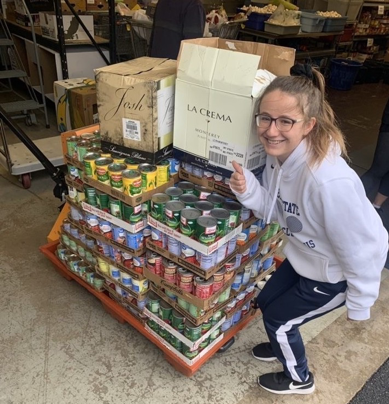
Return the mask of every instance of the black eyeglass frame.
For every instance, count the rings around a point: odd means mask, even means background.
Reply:
[[[284,132],[290,132],[288,131],[292,130],[293,126],[297,123],[304,121],[304,119],[298,119],[298,120],[290,118],[282,117],[274,118],[268,115],[264,114],[257,113],[256,115],[255,113],[255,122],[257,127],[260,128],[259,124],[258,126],[257,118],[261,116],[263,116],[271,120],[267,128],[263,128],[261,129],[266,129],[270,128],[273,122],[275,122],[276,128],[281,131]],[[288,130],[282,129],[278,127],[277,122],[279,119],[283,119],[290,120],[291,122],[291,126]]]

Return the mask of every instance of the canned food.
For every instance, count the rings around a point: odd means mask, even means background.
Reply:
[[[217,221],[215,218],[208,216],[200,216],[196,222],[196,227],[195,236],[198,241],[203,244],[209,245],[214,243],[216,239]]]
[[[77,201],[77,197],[78,193],[77,189],[74,187],[69,185],[68,188],[68,195],[71,200],[75,202]]]
[[[208,270],[215,266],[216,262],[217,255],[217,251],[216,251],[209,255],[206,255],[199,252],[196,252],[196,259],[199,264],[200,267],[205,270]]]
[[[86,220],[88,228],[92,230],[92,231],[99,232],[99,223],[98,218],[96,215],[90,214],[88,213],[86,216]]]
[[[183,202],[177,201],[170,201],[166,202],[165,209],[165,224],[171,228],[176,229],[180,226],[180,221],[181,211],[185,208],[185,204]]]
[[[191,272],[183,268],[178,268],[177,272],[178,274],[178,281],[182,283],[187,283],[191,284],[193,282],[194,274]]]
[[[240,221],[245,221],[249,219],[251,215],[251,210],[242,206],[240,217]]]
[[[148,289],[148,280],[146,279],[141,280],[137,279],[132,279],[132,290],[137,293],[143,293],[147,291]]]
[[[133,233],[129,233],[128,231],[126,236],[127,246],[135,250],[140,248],[143,247],[143,232]]]
[[[189,237],[191,237],[194,235],[196,227],[196,223],[197,219],[201,216],[201,212],[199,210],[192,208],[185,208],[181,211],[180,224],[180,229],[181,233]]]
[[[91,143],[87,140],[79,140],[76,145],[77,153],[77,157],[80,162],[82,162],[84,158],[84,157],[87,153],[87,149],[91,146]]]
[[[207,198],[210,194],[211,196],[211,191],[209,191],[209,189],[203,186],[199,185],[195,185],[194,191],[194,195],[195,195],[201,200],[207,200]]]
[[[179,161],[177,159],[173,158],[169,158],[170,168],[170,174],[174,174],[178,173],[179,169]]]
[[[149,296],[148,304],[147,302],[147,307],[151,313],[157,314],[159,312],[159,308],[161,299],[156,295],[154,293],[150,292],[148,298]]]
[[[96,153],[91,153],[89,152],[85,154],[83,162],[84,162],[85,172],[86,175],[94,179],[97,179],[96,166],[95,162],[99,157],[100,159],[100,155]]]
[[[179,200],[179,197],[183,194],[183,190],[179,188],[175,187],[170,187],[165,190],[165,194],[169,196],[171,200]]]
[[[195,204],[195,203],[199,201],[198,197],[192,194],[185,194],[185,193],[179,197],[179,201],[183,202],[184,203],[186,208],[194,208]]]
[[[162,268],[162,257],[154,253],[152,253],[147,259],[147,268],[153,273],[157,275],[161,276]]]
[[[229,222],[230,216],[229,212],[225,209],[219,208],[215,208],[217,209],[213,209],[210,213],[211,217],[215,218],[217,222],[217,226],[216,239],[218,239],[222,238],[227,234],[229,227]]]
[[[133,259],[132,255],[125,252],[122,252],[122,264],[127,268],[131,268],[133,264]]]
[[[189,310],[189,307],[190,303],[179,297],[177,297],[177,302],[179,306],[185,310]]]
[[[96,170],[97,180],[102,183],[110,185],[110,179],[108,169],[109,165],[113,164],[113,160],[114,159],[110,158],[101,157],[95,160]]]
[[[87,149],[87,154],[92,153],[98,154],[99,158],[101,155],[101,149],[100,144],[98,145],[93,145],[93,143],[92,142],[92,146]],[[85,161],[85,156],[84,159]]]
[[[158,315],[163,321],[169,324],[171,323],[173,309],[168,303],[164,301],[160,301],[160,305]]]
[[[164,184],[168,182],[170,178],[170,163],[168,160],[164,160],[157,164],[157,186],[163,185]]]
[[[138,168],[141,174],[142,184],[142,191],[144,192],[155,189],[157,186],[157,166],[145,163],[144,164],[140,164]]]
[[[80,174],[78,169],[76,167],[69,164],[68,163],[67,167],[69,175],[73,178],[76,179],[80,178]]]
[[[123,219],[128,223],[135,224],[139,222],[143,219],[142,212],[142,205],[131,206],[126,204],[122,204]]]
[[[95,135],[92,133],[85,133],[80,136],[82,138],[80,139],[91,141],[95,139]]]
[[[161,222],[165,222],[165,207],[166,203],[170,201],[170,197],[167,194],[163,193],[157,193],[152,196],[151,201],[151,211],[150,213],[153,218]]]
[[[193,194],[194,192],[194,184],[190,182],[186,181],[180,181],[179,183],[178,181],[177,187],[182,190],[184,194]]]
[[[113,163],[108,166],[108,171],[110,179],[110,183],[111,187],[119,191],[123,192],[123,171],[127,169],[127,166],[123,163]]]
[[[192,173],[193,169],[193,166],[190,164],[185,162],[181,162],[181,165],[183,169],[189,173]]]
[[[152,242],[161,247],[162,247],[163,243],[162,236],[163,238],[163,234],[160,230],[153,228],[152,228],[151,232],[151,236]]]
[[[229,221],[229,227],[230,229],[234,229],[238,224],[242,207],[238,202],[230,201],[228,201],[223,204],[223,208],[229,211],[230,216]]]
[[[192,169],[192,174],[198,177],[202,178],[204,171],[204,170],[199,167],[193,166]]]
[[[132,169],[127,169],[122,172],[123,178],[123,183],[124,193],[131,196],[138,195],[142,193],[142,181],[141,174],[138,170]]]
[[[172,237],[168,236],[167,243],[168,251],[173,254],[179,256],[181,252],[181,244],[179,241]]]
[[[78,136],[71,136],[66,139],[67,149],[67,153],[70,157],[75,158],[77,158],[77,151],[76,147],[79,140],[80,140]]]
[[[119,164],[125,164],[125,160],[126,158],[122,156],[114,154],[111,156],[114,162],[114,163]],[[127,168],[127,165],[126,166]]]
[[[195,295],[200,298],[203,299],[208,299],[213,293],[213,286],[214,278],[212,277],[207,280],[204,279],[200,277],[196,277],[195,280]]]
[[[107,212],[111,211],[110,210],[109,195],[105,193],[98,190],[96,190],[96,199],[97,207],[101,210]]]
[[[138,167],[140,163],[136,159],[130,158],[125,158],[124,162],[127,166],[127,169],[132,170],[138,170]]]
[[[200,325],[198,326],[193,324],[188,321],[185,322],[184,335],[185,337],[192,341],[196,341],[201,338],[201,332],[202,326]]]
[[[184,325],[185,321],[185,317],[182,314],[175,310],[173,310],[172,313],[172,327],[181,333],[185,332],[184,331],[185,326]]]
[[[190,247],[182,243],[181,246],[181,257],[185,259],[185,261],[192,263],[195,263],[196,261],[196,251]]]
[[[221,208],[224,203],[225,203],[226,199],[222,196],[218,194],[212,193],[214,194],[210,194],[207,198],[207,201],[213,203],[215,209],[216,208]]]
[[[126,242],[126,232],[124,229],[117,226],[112,226],[113,228],[113,240],[121,244],[125,244]]]
[[[194,204],[194,207],[200,211],[202,216],[210,216],[211,212],[211,211],[214,207],[214,205],[210,202],[204,200],[200,200]]]
[[[207,179],[208,180],[213,180],[214,176],[213,173],[212,173],[208,171],[204,171],[203,174],[203,178]]]
[[[96,189],[90,186],[86,185],[84,185],[84,187],[86,198],[87,203],[92,206],[97,206],[96,191]]]
[[[121,201],[110,196],[109,197],[109,210],[111,214],[112,215],[120,219],[122,218],[122,203]]]

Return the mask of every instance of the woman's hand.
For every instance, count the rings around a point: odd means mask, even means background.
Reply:
[[[235,171],[233,173],[230,178],[230,188],[234,191],[240,194],[242,194],[247,190],[246,185],[246,181],[243,169],[236,161],[233,161],[232,164]]]

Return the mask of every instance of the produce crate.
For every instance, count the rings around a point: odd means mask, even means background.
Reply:
[[[301,22],[301,31],[304,32],[322,32],[325,22],[325,18],[318,15],[314,13],[307,12],[303,12],[302,11],[300,20]]]
[[[291,35],[298,34],[300,30],[301,25],[287,26],[278,25],[267,22],[265,22],[265,27],[264,31],[280,35]]]
[[[245,22],[245,27],[248,28],[260,31],[264,31],[265,23],[270,17],[273,14],[265,14],[252,12],[252,13],[248,15],[248,20],[249,21]]]
[[[323,32],[338,32],[343,31],[344,28],[347,21],[347,17],[342,17],[338,18],[325,18],[325,24],[324,22]]]

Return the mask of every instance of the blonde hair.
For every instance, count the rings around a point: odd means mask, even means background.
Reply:
[[[295,97],[306,121],[312,118],[316,118],[316,123],[306,138],[310,152],[310,157],[309,162],[312,166],[318,165],[324,160],[334,143],[339,145],[343,157],[348,158],[344,136],[336,121],[334,112],[325,97],[325,80],[322,74],[312,68],[312,79],[305,76],[285,76],[277,77],[266,89],[261,97],[261,101],[268,94],[274,91],[278,90]]]

